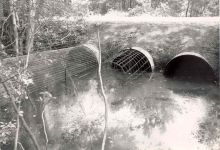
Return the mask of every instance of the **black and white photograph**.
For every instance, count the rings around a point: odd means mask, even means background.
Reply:
[[[219,0],[0,0],[0,150],[220,150],[220,91],[219,56],[220,31]]]

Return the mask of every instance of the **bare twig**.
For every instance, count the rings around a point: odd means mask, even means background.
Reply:
[[[17,114],[17,126],[15,138],[14,149],[15,150],[17,150],[18,139],[19,135],[20,123],[20,121],[19,116],[20,114],[21,113]],[[20,103],[19,101],[18,106],[18,111],[20,112]]]
[[[100,39],[99,30],[99,26],[98,29],[97,34],[98,38],[99,54],[99,64],[98,73],[100,82],[101,90],[102,95],[104,100],[105,106],[105,123],[104,134],[102,143],[102,147],[101,150],[104,150],[105,148],[106,139],[107,135],[108,125],[108,104],[104,89],[103,84],[101,72],[102,63],[101,62],[101,46]]]
[[[24,70],[26,70],[28,66],[29,62],[30,53],[30,49],[29,48],[27,55],[25,66]]]
[[[23,143],[18,142],[18,143],[20,146],[22,150],[25,150],[22,144]]]
[[[41,111],[42,109],[41,113],[41,117],[43,126],[43,130],[45,138],[45,149],[47,150],[48,142],[49,140],[48,139],[47,128],[46,130],[45,116],[44,117],[45,113],[45,109],[46,105],[50,103],[52,99],[53,100],[54,98],[50,93],[46,91],[47,92],[43,92],[39,93],[42,94],[42,97],[40,97],[41,105]]]
[[[4,26],[5,24],[12,14],[11,12],[6,19],[4,21],[2,25],[2,26],[1,39],[3,36],[4,30]]]
[[[45,137],[45,143],[46,141],[45,145],[46,143],[46,147],[47,149],[48,141],[48,137],[46,129],[45,121],[44,116],[45,109],[44,108],[46,107],[43,107],[43,110],[41,115],[43,124],[43,128]]]
[[[73,88],[75,96],[78,96],[78,91],[74,81],[71,76],[68,70],[66,68],[65,70],[67,75],[70,79],[73,86]]]
[[[66,38],[71,35],[71,32],[69,32],[65,37],[61,38],[61,41],[65,39]]]
[[[19,73],[17,73],[12,76],[0,82],[0,83],[4,83],[19,75]],[[21,71],[21,72],[25,72],[23,71],[25,70]]]
[[[90,141],[89,139],[90,143],[90,150],[94,149],[93,148],[92,142],[91,129],[91,128],[88,129],[88,130]]]
[[[4,45],[4,49],[5,49],[15,43],[15,41],[13,41],[13,42],[5,46]]]
[[[40,150],[40,147],[33,133],[27,124],[23,116],[19,115],[19,116],[26,131],[27,131],[31,138],[33,142],[35,147],[36,147],[37,150]],[[9,98],[11,101],[13,107],[16,113],[19,114],[19,110],[16,104],[15,103],[15,99],[9,90],[8,86],[3,82],[2,84],[6,92],[9,97]],[[0,76],[0,81],[2,80]]]

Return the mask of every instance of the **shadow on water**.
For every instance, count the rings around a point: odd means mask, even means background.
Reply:
[[[144,150],[148,149],[155,150],[161,149],[166,150],[181,150],[190,149],[188,150],[219,148],[219,130],[220,123],[219,119],[220,109],[219,100],[218,87],[207,83],[196,83],[186,82],[164,78],[161,73],[156,73],[150,82],[146,76],[144,76],[130,82],[123,81],[125,74],[116,74],[114,70],[103,68],[103,79],[107,96],[110,104],[109,125],[108,135],[106,145],[106,150]],[[66,149],[76,149],[83,150],[100,149],[103,135],[104,121],[104,104],[100,95],[98,80],[95,72],[92,77],[82,79],[76,82],[78,90],[78,96],[72,97],[64,96],[60,98],[61,103],[54,109],[52,104],[48,106],[46,114],[47,121],[49,125],[49,132],[57,132],[49,138],[57,138],[56,142],[49,145],[49,149]]]

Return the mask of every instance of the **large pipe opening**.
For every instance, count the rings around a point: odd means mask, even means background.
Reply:
[[[190,52],[185,52],[180,54],[175,57],[167,64],[165,69],[164,74],[167,77],[171,77],[183,80],[196,81],[200,81],[198,82],[205,81],[213,81],[216,79],[215,74],[212,68],[206,59],[200,55],[196,53]]]
[[[133,48],[126,49],[119,52],[119,53],[113,60],[111,65],[113,69],[115,69],[124,73],[131,74],[131,75],[136,74],[138,74],[148,72],[153,72],[154,68],[154,64],[153,59],[149,53],[145,50],[141,48],[137,47],[133,47]]]

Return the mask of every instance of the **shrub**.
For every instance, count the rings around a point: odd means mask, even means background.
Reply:
[[[41,27],[40,31],[36,33],[34,44],[34,50],[37,51],[42,51],[50,49],[57,49],[69,47],[74,46],[81,43],[85,41],[87,37],[87,26],[83,19],[78,17],[77,21],[67,20],[57,20],[59,19],[47,20],[41,21]]]

